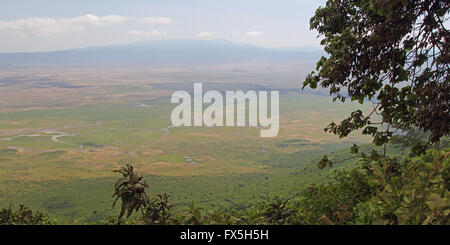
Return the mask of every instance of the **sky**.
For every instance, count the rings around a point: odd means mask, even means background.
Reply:
[[[29,52],[46,51],[119,44],[123,44],[155,39],[225,39],[265,47],[301,47],[305,46],[320,47],[316,32],[309,29],[309,21],[318,7],[325,4],[326,0],[168,0],[15,0],[13,1],[2,1],[0,12],[0,52]]]

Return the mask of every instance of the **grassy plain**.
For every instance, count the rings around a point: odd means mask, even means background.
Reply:
[[[113,192],[113,183],[118,176],[111,171],[127,163],[133,163],[140,173],[144,174],[149,184],[151,193],[169,192],[177,208],[186,208],[191,201],[207,209],[231,207],[238,208],[247,208],[278,195],[295,196],[309,184],[326,182],[334,170],[318,170],[314,161],[325,153],[336,152],[347,154],[347,148],[355,142],[365,143],[369,140],[358,135],[342,140],[323,132],[323,128],[332,120],[339,121],[355,108],[370,109],[353,103],[345,104],[332,103],[330,97],[300,93],[300,89],[289,83],[283,84],[261,85],[261,81],[250,82],[222,81],[208,82],[206,88],[222,90],[280,88],[280,134],[274,138],[259,138],[259,128],[239,127],[213,127],[170,128],[170,112],[176,105],[170,103],[170,94],[176,90],[192,90],[194,82],[164,81],[148,81],[137,71],[139,78],[130,77],[123,71],[112,71],[94,76],[94,69],[83,68],[79,71],[43,71],[34,69],[0,70],[0,207],[12,204],[23,203],[33,208],[48,211],[51,216],[70,223],[80,223],[96,221],[116,212],[111,207],[111,196]],[[350,161],[337,168],[350,167]]]

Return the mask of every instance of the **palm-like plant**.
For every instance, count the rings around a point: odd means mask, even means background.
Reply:
[[[126,166],[114,171],[114,172],[121,173],[123,177],[118,180],[115,184],[115,191],[112,197],[116,197],[113,203],[113,209],[116,202],[120,198],[122,202],[121,210],[120,214],[118,218],[119,223],[125,213],[127,213],[127,219],[135,211],[141,210],[142,214],[144,214],[144,210],[148,205],[150,201],[148,196],[145,190],[148,186],[145,181],[142,183],[143,176],[135,173],[132,165],[128,164]]]
[[[169,200],[170,195],[166,193],[162,194],[158,194],[157,197],[152,200],[149,204],[146,209],[145,215],[143,216],[145,224],[157,224],[164,225],[170,223],[172,220],[172,210],[174,206],[174,205],[170,204],[168,198]]]

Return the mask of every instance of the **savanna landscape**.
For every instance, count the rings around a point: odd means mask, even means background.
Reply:
[[[111,207],[110,199],[116,174],[111,171],[131,162],[148,180],[154,193],[168,192],[177,197],[174,201],[175,207],[186,208],[192,200],[211,210],[228,206],[245,207],[264,201],[270,196],[294,194],[314,182],[320,183],[326,181],[328,174],[317,170],[314,161],[325,153],[343,151],[354,143],[369,143],[369,138],[357,135],[342,142],[335,136],[322,133],[330,118],[341,119],[352,109],[361,108],[357,103],[343,106],[332,103],[327,96],[302,93],[300,89],[288,84],[280,88],[257,83],[215,82],[206,83],[205,87],[221,91],[231,87],[242,90],[259,89],[283,89],[280,102],[280,132],[278,137],[265,139],[259,137],[259,129],[247,127],[213,127],[171,128],[170,113],[176,104],[170,104],[170,95],[177,90],[192,90],[194,82],[152,82],[142,71],[141,82],[123,85],[121,71],[107,71],[103,78],[91,78],[86,74],[86,82],[78,76],[77,81],[65,80],[63,88],[60,79],[75,71],[58,71],[56,77],[38,75],[24,76],[26,69],[20,69],[21,77],[4,72],[1,79],[5,81],[1,117],[2,127],[1,131],[2,181],[2,207],[12,203],[25,203],[32,208],[45,210],[59,219],[78,222],[96,221],[114,213]],[[32,75],[35,69],[29,69]]]
[[[308,15],[308,27],[315,32],[321,47],[263,47],[254,39],[265,34],[261,31],[250,31],[233,41],[202,31],[194,38],[151,38],[164,32],[128,31],[129,35],[141,35],[147,39],[121,44],[94,45],[27,52],[0,52],[0,224],[69,224],[84,225],[145,224],[182,225],[186,224],[257,225],[365,225],[431,224],[448,225],[450,212],[449,107],[450,103],[448,22],[450,5],[447,1],[349,1],[327,0]],[[177,104],[171,103],[171,95],[180,89],[192,94],[195,82],[202,82],[204,90],[229,91],[279,91],[279,132],[276,137],[260,138],[261,126],[225,127],[173,127],[170,115]],[[31,25],[32,33],[39,31],[32,22],[48,24],[51,30],[43,28],[44,36],[57,31],[65,24],[75,36],[84,31],[129,21],[165,25],[176,25],[169,17],[134,18],[114,15],[101,17],[89,14],[78,18],[6,20],[0,21],[0,34],[27,30]]]

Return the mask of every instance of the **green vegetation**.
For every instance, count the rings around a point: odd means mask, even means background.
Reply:
[[[419,157],[409,158],[388,158],[375,154],[360,161],[360,165],[351,169],[338,171],[333,180],[324,184],[308,186],[306,190],[291,198],[274,197],[271,199],[243,209],[217,209],[213,211],[209,211],[190,203],[188,208],[176,210],[170,200],[168,194],[156,194],[151,199],[145,190],[149,187],[140,175],[135,173],[133,166],[129,165],[116,171],[124,176],[115,182],[114,203],[121,199],[121,207],[119,216],[112,215],[94,224],[144,224],[159,225],[182,224],[275,224],[410,224],[414,225],[427,224],[450,224],[450,149],[441,150],[431,149]],[[56,224],[56,221],[51,221],[46,215],[39,212],[35,214],[27,208],[21,206],[17,212],[12,211],[11,207],[0,211],[0,224]],[[141,213],[132,216],[132,212],[137,212]],[[131,217],[128,221],[123,218],[126,213],[126,218]]]
[[[209,211],[218,210],[241,210],[272,199],[277,195],[294,196],[313,183],[325,183],[333,175],[334,169],[319,171],[314,162],[324,153],[349,154],[344,148],[356,143],[368,142],[367,138],[356,135],[347,141],[339,141],[335,136],[323,134],[322,128],[326,126],[329,115],[339,119],[358,105],[350,104],[343,107],[332,103],[325,96],[290,94],[282,95],[280,102],[282,121],[279,138],[261,139],[257,128],[169,128],[168,133],[164,131],[170,123],[168,116],[174,105],[166,104],[171,99],[166,97],[144,102],[149,107],[140,107],[133,101],[109,104],[98,103],[74,108],[39,110],[0,113],[0,121],[16,122],[3,125],[0,143],[0,207],[22,203],[35,210],[43,210],[63,223],[89,223],[99,221],[115,213],[109,202],[115,180],[112,170],[132,162],[151,184],[151,194],[170,192],[175,210],[180,211],[188,207],[192,201]],[[354,166],[355,162],[350,161],[336,168],[347,168]]]
[[[413,128],[430,134],[425,145],[438,142],[442,136],[448,135],[450,128],[450,84],[449,75],[450,63],[448,45],[450,33],[445,24],[448,20],[450,12],[450,2],[435,0],[427,1],[423,0],[413,1],[398,0],[388,1],[383,0],[355,1],[328,0],[325,7],[319,7],[311,21],[311,28],[317,30],[323,38],[321,42],[330,57],[322,57],[317,63],[316,71],[312,72],[306,79],[303,86],[308,86],[314,89],[319,85],[328,89],[334,100],[344,101],[349,98],[362,104],[366,101],[375,101],[373,108],[365,117],[360,109],[352,112],[348,118],[337,124],[332,122],[326,130],[344,138],[354,130],[363,129],[362,133],[373,137],[373,143],[379,145],[386,144],[393,135],[400,130],[407,131]],[[423,146],[414,149],[425,149]],[[416,145],[424,145],[421,141]]]
[[[427,151],[423,156],[412,158],[385,158],[379,155],[363,159],[360,166],[347,170],[341,170],[330,183],[319,185],[311,185],[297,197],[288,199],[276,198],[272,201],[257,205],[246,210],[226,212],[221,211],[205,212],[192,204],[187,211],[171,214],[172,207],[168,202],[168,195],[158,196],[157,200],[151,205],[152,215],[144,212],[142,221],[147,224],[313,224],[408,224],[412,225],[429,224],[450,224],[450,149],[439,151],[434,149]],[[161,215],[154,215],[155,210],[160,210]],[[165,217],[162,223],[160,217]]]
[[[46,214],[39,212],[34,212],[30,209],[20,204],[18,211],[13,211],[11,207],[2,209],[0,211],[0,225],[52,225],[57,224],[56,221],[52,221]]]
[[[450,4],[445,1],[347,1],[329,0],[324,8],[319,8],[311,21],[311,27],[320,33],[329,56],[320,58],[316,70],[307,77],[303,86],[328,88],[334,100],[344,102],[349,99],[360,103],[333,104],[324,96],[299,94],[286,88],[280,100],[281,126],[279,137],[266,139],[258,137],[259,128],[171,128],[168,116],[173,106],[168,104],[167,89],[185,85],[176,83],[156,86],[138,85],[108,90],[106,95],[92,92],[90,102],[77,106],[54,109],[53,103],[48,108],[0,111],[0,207],[14,203],[23,203],[35,210],[43,209],[62,223],[89,224],[300,224],[450,224],[450,165],[448,144],[450,99],[448,45],[449,33],[444,24],[449,14]],[[21,206],[16,212],[10,206],[0,211],[0,224],[54,224],[45,214]],[[116,202],[121,201],[120,214],[116,216],[110,202],[112,192]],[[114,169],[124,177],[115,181]],[[241,89],[249,88],[252,84],[243,84]],[[143,100],[150,93],[152,98]]]

